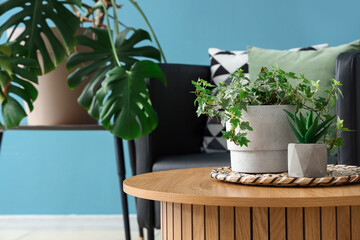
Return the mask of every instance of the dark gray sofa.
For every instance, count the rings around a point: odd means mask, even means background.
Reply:
[[[168,85],[166,89],[158,80],[148,82],[150,95],[153,105],[159,116],[159,124],[157,129],[149,135],[136,140],[135,146],[136,150],[136,175],[148,172],[186,168],[230,165],[229,153],[220,153],[206,154],[201,151],[202,138],[206,121],[206,116],[197,117],[194,102],[195,96],[190,92],[194,90],[191,80],[197,80],[197,78],[210,79],[210,66],[185,65],[177,64],[164,64],[160,65],[167,77]],[[356,130],[360,122],[360,113],[358,103],[360,104],[360,92],[359,53],[343,53],[336,59],[336,67],[335,78],[343,83],[342,87],[345,97],[337,102],[337,112],[344,121],[346,127]],[[148,228],[150,234],[149,239],[153,238],[153,229],[160,227],[159,203],[142,199],[137,199],[137,207],[138,221],[140,228]],[[343,133],[345,139],[343,148],[339,150],[338,159],[330,159],[329,163],[355,164],[360,165],[360,150],[356,149],[360,133]]]

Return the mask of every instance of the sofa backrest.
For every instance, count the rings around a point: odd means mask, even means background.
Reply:
[[[195,81],[199,78],[210,80],[210,70],[209,66],[188,65],[178,64],[159,64],[167,77],[167,87],[164,87],[158,80],[150,79],[148,83],[150,96],[153,106],[159,117],[159,124],[156,130],[150,135],[152,146],[153,156],[175,155],[178,154],[188,154],[200,152],[200,148],[202,144],[204,129],[206,121],[206,116],[197,117],[196,108],[194,105],[195,96],[192,92],[195,88],[190,81]]]

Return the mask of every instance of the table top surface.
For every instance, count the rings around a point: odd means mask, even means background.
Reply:
[[[210,173],[213,168],[202,168],[184,169],[158,172],[143,174],[131,177],[124,181],[124,191],[127,193],[136,197],[160,201],[182,203],[187,204],[206,205],[229,206],[266,207],[302,207],[335,206],[360,205],[360,185],[352,185],[325,187],[277,187],[247,186],[219,181],[211,178]]]

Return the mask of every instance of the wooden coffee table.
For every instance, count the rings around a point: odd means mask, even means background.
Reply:
[[[124,191],[133,196],[146,199],[161,201],[161,234],[163,240],[206,240],[219,239],[223,240],[238,239],[266,239],[279,240],[286,239],[293,240],[302,239],[311,240],[315,239],[332,240],[351,239],[355,240],[360,239],[360,185],[353,185],[334,187],[293,188],[283,187],[266,187],[246,186],[222,182],[210,178],[210,171],[214,168],[197,168],[157,172],[139,175],[124,180]]]

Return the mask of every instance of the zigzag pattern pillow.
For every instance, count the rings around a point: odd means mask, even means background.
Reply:
[[[243,70],[247,77],[249,73],[248,58],[247,51],[227,51],[216,48],[209,48],[208,52],[210,57],[210,61],[211,79],[216,86],[219,86],[219,82],[225,82],[230,83],[231,79],[231,74],[239,68]],[[225,130],[225,127],[218,123],[208,118],[205,130],[203,142],[203,150],[208,153],[215,152],[223,152],[227,151],[226,139],[221,138],[222,134],[221,132]],[[290,49],[287,51],[293,51],[320,50],[328,47],[328,44],[321,44],[303,48],[296,48]]]

